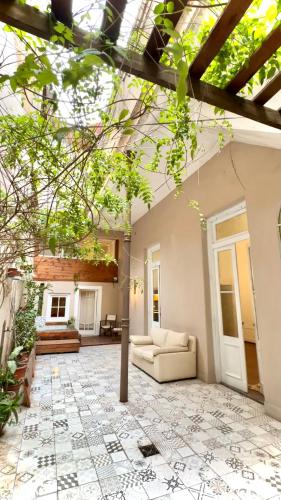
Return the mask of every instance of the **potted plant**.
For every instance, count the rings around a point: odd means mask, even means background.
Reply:
[[[18,269],[14,267],[11,267],[7,269],[7,277],[11,278],[19,276],[23,275],[22,274]]]
[[[16,380],[20,380],[24,377],[28,360],[24,363],[19,364],[21,363],[18,361],[18,358],[23,349],[23,346],[17,346],[10,354],[8,358],[7,365],[7,366],[9,370],[14,376]]]
[[[22,398],[22,395],[17,395],[13,392],[6,392],[2,391],[4,392],[0,392],[0,436],[4,433],[4,428],[7,424],[18,423],[18,410],[20,406]],[[12,417],[14,417],[14,421],[13,422]]]
[[[18,380],[15,376],[15,374],[7,367],[6,369],[2,368],[1,370],[0,368],[0,391],[9,392],[14,392],[12,393],[18,394],[20,389],[23,382],[23,379]]]

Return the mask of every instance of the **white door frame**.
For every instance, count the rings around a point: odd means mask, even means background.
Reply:
[[[161,325],[161,298],[160,285],[161,287],[160,280],[160,261],[152,262],[152,254],[156,251],[160,250],[160,244],[156,244],[148,248],[147,253],[147,277],[148,291],[147,295],[148,305],[148,336],[152,327],[156,325],[153,321],[153,310],[152,301],[153,297],[152,286],[152,270],[157,267],[159,270],[159,300],[158,304],[159,310],[159,323],[157,323],[157,327]]]
[[[242,240],[247,239],[250,241],[250,236],[248,231],[242,232],[233,236],[218,240],[216,240],[216,224],[224,221],[241,214],[247,212],[246,206],[246,202],[244,201],[208,219],[207,224],[208,257],[210,281],[211,301],[211,309],[214,353],[215,369],[216,378],[217,382],[221,382],[222,378],[221,352],[220,347],[220,336],[219,332],[220,324],[220,320],[218,312],[217,279],[217,259],[215,258],[216,250],[220,249],[224,246],[230,245]],[[259,374],[261,385],[262,383],[260,356],[260,350],[258,332],[257,322],[255,322],[255,332]],[[251,284],[253,290],[254,312],[255,315],[254,284],[253,282]],[[239,307],[238,315],[242,314]],[[251,267],[251,272],[253,273],[252,266]],[[253,281],[253,275],[252,273],[252,281]]]
[[[78,331],[79,329],[79,325],[80,303],[80,290],[87,291],[92,291],[96,292],[95,295],[94,307],[95,309],[95,322],[94,335],[99,335],[99,327],[101,319],[102,294],[102,286],[90,285],[78,285],[74,292],[74,310],[75,326]]]

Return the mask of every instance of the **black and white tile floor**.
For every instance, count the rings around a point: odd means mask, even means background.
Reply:
[[[211,499],[232,500],[248,500],[281,499],[281,423],[265,416],[261,405],[219,385],[208,385],[192,380],[160,385],[134,367],[130,366],[130,380],[129,403],[125,405],[118,402],[120,346],[84,347],[79,354],[51,355],[38,357],[33,387],[32,408],[21,411],[19,425],[8,428],[0,442],[0,500],[145,500],[149,499],[170,500],[207,500]],[[137,446],[149,441],[155,444],[161,454],[144,459]]]

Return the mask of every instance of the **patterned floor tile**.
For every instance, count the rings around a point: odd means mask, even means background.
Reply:
[[[149,499],[174,500],[202,500],[213,498],[223,500],[242,499],[261,500],[281,497],[281,423],[264,415],[263,406],[231,390],[217,384],[209,385],[193,380],[160,385],[135,367],[130,366],[129,375],[130,393],[127,405],[119,404],[119,368],[120,346],[83,347],[80,353],[38,356],[32,394],[32,407],[21,412],[19,425],[8,429],[0,442],[0,498],[14,500],[45,498],[51,500],[94,500],[145,500]],[[143,438],[149,439],[161,452],[144,460],[137,446]]]

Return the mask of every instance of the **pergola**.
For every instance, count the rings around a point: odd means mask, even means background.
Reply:
[[[253,0],[230,0],[189,68],[187,94],[195,99],[275,128],[281,129],[281,108],[277,111],[264,105],[281,89],[281,72],[276,75],[261,91],[253,100],[247,99],[237,95],[257,71],[262,67],[281,45],[281,28],[280,24],[272,30],[262,44],[250,57],[224,89],[215,86],[204,82],[201,78],[251,4]],[[154,26],[143,53],[129,51],[123,56],[117,45],[122,19],[126,6],[127,0],[106,0],[101,29],[101,36],[96,40],[89,41],[89,34],[74,25],[74,44],[78,46],[95,48],[103,51],[106,64],[111,64],[125,72],[172,90],[176,89],[178,76],[177,71],[159,62],[164,48],[169,40],[169,36],[161,31],[161,27]],[[51,0],[52,16],[42,12],[26,4],[21,6],[14,0],[0,0],[0,21],[47,40],[54,34],[53,28],[55,19],[71,27],[72,21],[72,0]],[[188,4],[189,0],[174,0],[174,12],[167,15],[175,27],[181,16],[183,11]],[[110,46],[106,41],[110,41]],[[110,54],[110,59],[106,54]]]
[[[279,110],[270,109],[266,104],[281,88],[281,71],[266,84],[253,100],[237,95],[258,70],[265,64],[281,45],[281,24],[274,28],[261,45],[250,57],[224,89],[212,85],[201,80],[203,75],[239,22],[251,4],[253,0],[230,0],[223,11],[190,67],[187,79],[187,95],[198,100],[274,128],[281,130],[281,106]],[[97,39],[90,39],[89,34],[74,25],[73,30],[75,46],[94,48],[102,52],[104,61],[129,74],[134,75],[168,89],[175,90],[177,86],[178,75],[176,70],[160,62],[164,47],[169,43],[169,36],[158,27],[154,26],[142,54],[132,51],[117,50],[122,19],[126,6],[127,0],[106,0],[101,27],[101,36]],[[0,21],[48,41],[55,34],[54,25],[59,21],[70,27],[72,26],[72,0],[51,0],[51,14],[44,13],[26,4],[20,5],[14,0],[0,0]],[[120,400],[125,403],[128,399],[128,324],[125,320],[122,341]],[[129,318],[130,234],[125,234],[124,241],[125,255],[122,272],[125,283],[123,289],[123,318]],[[174,0],[174,12],[166,15],[172,22],[175,27],[190,0]]]

